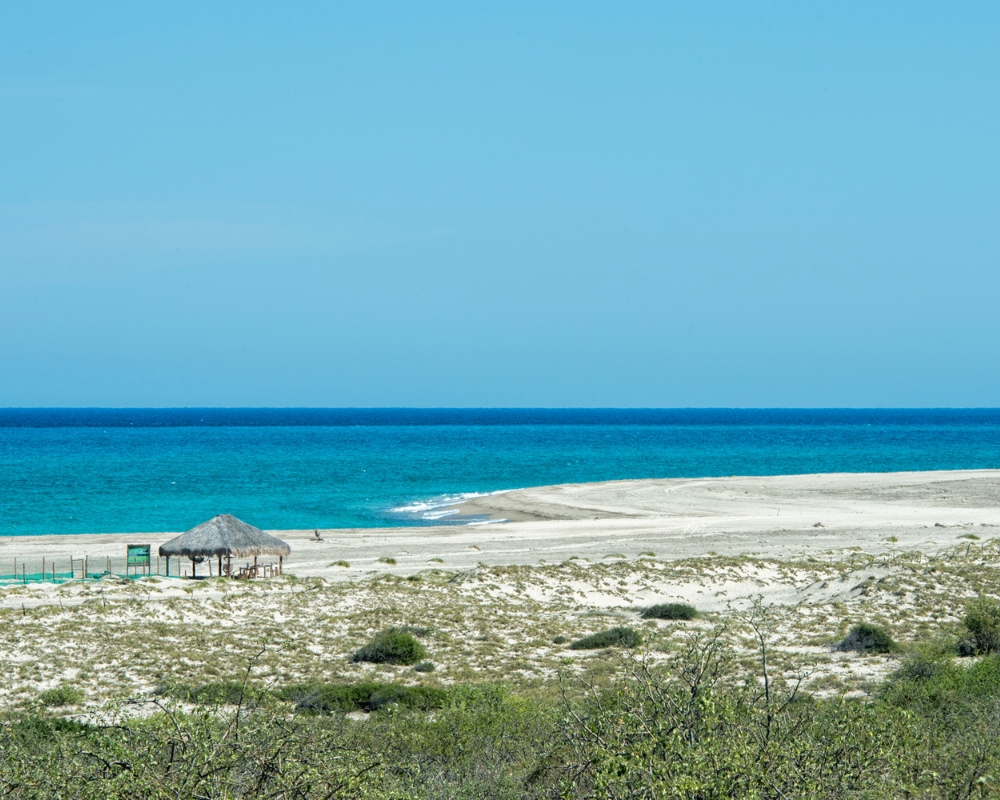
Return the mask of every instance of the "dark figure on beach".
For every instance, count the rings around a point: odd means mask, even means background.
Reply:
[[[314,532],[314,540],[317,541],[322,541],[318,528]]]

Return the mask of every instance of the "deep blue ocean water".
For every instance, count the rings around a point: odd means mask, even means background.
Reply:
[[[218,513],[228,512],[266,529],[391,526],[436,523],[443,503],[460,495],[556,483],[635,478],[789,474],[836,471],[882,471],[1000,467],[1000,410],[675,410],[137,409],[0,409],[0,535],[184,530]]]

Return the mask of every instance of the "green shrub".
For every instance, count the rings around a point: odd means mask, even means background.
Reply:
[[[436,668],[433,662],[425,661],[421,662],[414,666],[414,671],[424,673],[434,672]]]
[[[558,635],[552,639],[553,644],[559,645],[564,644],[569,641],[567,637],[563,635]]]
[[[967,605],[963,622],[967,632],[967,636],[960,645],[960,649],[971,654],[984,654],[1000,652],[1000,604],[994,600],[986,597],[981,597]]]
[[[638,646],[641,642],[641,638],[637,632],[627,627],[617,627],[577,640],[568,646],[573,650],[580,650],[599,649],[616,646],[632,648]]]
[[[411,687],[371,682],[352,684],[300,684],[283,688],[278,694],[281,698],[295,703],[297,711],[321,713],[363,711],[374,711],[393,704],[426,710],[444,707],[448,700],[447,690],[428,687]]]
[[[925,709],[946,709],[954,712],[969,701],[981,698],[1000,698],[1000,656],[989,655],[966,667],[952,658],[939,655],[918,654],[906,661],[890,678],[881,690],[881,699],[891,705],[908,708]]]
[[[43,705],[50,707],[58,707],[78,704],[84,699],[85,695],[83,691],[76,687],[64,686],[60,686],[40,693],[39,698]]]
[[[642,613],[642,619],[686,620],[692,620],[699,614],[694,607],[690,605],[682,603],[668,603],[655,605],[648,608]]]
[[[428,651],[414,637],[410,632],[398,629],[391,629],[382,633],[369,643],[355,652],[351,660],[355,662],[382,663],[401,665],[413,665],[425,659]]]
[[[333,562],[328,566],[336,566],[345,568],[349,568],[351,564],[345,560],[338,560]]]
[[[381,557],[377,561],[390,565],[396,565],[397,563],[396,559],[392,557]]]
[[[898,647],[889,634],[879,627],[869,623],[859,623],[852,627],[846,637],[836,646],[839,651],[857,651],[862,652],[885,653],[895,652]]]
[[[193,686],[182,684],[173,684],[161,686],[157,690],[157,694],[168,696],[184,702],[200,705],[236,705],[245,701],[250,697],[258,697],[261,693],[259,689],[244,686],[243,681],[221,681]]]

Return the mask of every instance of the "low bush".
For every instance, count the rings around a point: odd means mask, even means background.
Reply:
[[[569,641],[567,637],[563,635],[558,635],[552,639],[553,644],[559,645],[564,644]]]
[[[686,620],[692,620],[699,614],[694,607],[690,605],[682,603],[668,603],[655,605],[648,608],[642,613],[642,619]]]
[[[78,688],[69,686],[60,686],[40,693],[39,698],[43,705],[50,707],[60,707],[64,706],[75,705],[81,702],[85,696],[84,692]]]
[[[894,652],[899,648],[892,638],[881,628],[869,623],[860,623],[853,626],[845,638],[838,644],[836,649],[843,651],[851,651],[881,653]]]
[[[427,710],[444,707],[448,699],[448,691],[441,689],[426,687],[412,687],[371,682],[352,684],[302,684],[286,687],[278,693],[281,698],[295,703],[297,711],[324,713],[362,711],[374,711],[390,705],[397,705]]]
[[[391,629],[382,633],[369,643],[355,652],[351,660],[355,662],[382,663],[410,666],[426,659],[427,651],[410,632],[398,629]]]
[[[573,650],[580,650],[599,649],[618,646],[630,648],[637,647],[641,642],[641,638],[637,632],[627,627],[617,627],[577,640],[568,646]]]
[[[960,644],[960,649],[963,653],[972,654],[986,654],[1000,652],[1000,603],[990,598],[981,597],[967,605],[963,621],[966,631],[966,635]]]
[[[396,559],[392,557],[382,557],[378,559],[379,562],[384,563],[388,565],[396,565],[397,563]]]
[[[419,663],[414,666],[414,671],[424,673],[434,672],[436,668],[433,662],[427,661]]]
[[[888,680],[880,693],[882,700],[891,705],[908,708],[955,711],[968,702],[985,698],[1000,698],[1000,656],[990,655],[966,667],[947,656],[918,654],[906,661]]]
[[[349,568],[350,566],[349,562],[345,560],[338,560],[331,563],[330,566],[336,566],[345,568]]]
[[[246,687],[242,681],[231,680],[215,682],[193,686],[185,684],[171,684],[162,686],[157,689],[157,694],[171,697],[180,701],[200,705],[216,706],[221,705],[236,705],[250,698],[259,698],[261,690],[254,687]]]

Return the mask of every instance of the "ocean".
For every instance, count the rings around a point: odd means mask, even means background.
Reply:
[[[618,479],[979,468],[1000,468],[1000,409],[951,410],[527,409],[0,409],[0,535],[182,531],[218,513],[231,513],[266,530],[447,524],[450,503],[470,495],[548,484]]]

